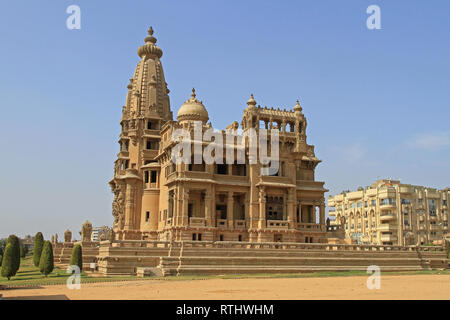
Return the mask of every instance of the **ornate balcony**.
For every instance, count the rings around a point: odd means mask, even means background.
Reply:
[[[380,221],[390,221],[395,219],[396,217],[393,213],[389,212],[390,213],[382,213],[380,216]]]
[[[194,217],[190,217],[189,221],[189,225],[192,226],[205,226],[205,218]]]
[[[379,231],[385,232],[390,231],[394,231],[398,229],[394,226],[389,224],[380,224],[377,229]]]
[[[288,221],[284,220],[267,220],[267,228],[274,229],[287,229],[289,228],[289,224]]]
[[[245,229],[246,227],[246,221],[244,220],[235,220],[234,223],[234,228],[237,229]]]
[[[227,220],[225,219],[218,219],[217,222],[217,226],[220,228],[227,228]]]
[[[320,224],[312,223],[299,223],[297,224],[297,228],[298,230],[315,231],[322,231],[321,226]]]

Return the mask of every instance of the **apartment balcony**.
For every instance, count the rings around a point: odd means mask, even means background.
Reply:
[[[405,186],[401,186],[399,189],[399,192],[402,193],[413,193],[414,191],[412,187]]]
[[[382,222],[395,220],[396,216],[392,213],[382,213],[380,216],[380,221],[382,221]]]
[[[289,224],[288,221],[284,220],[267,220],[267,228],[272,229],[287,229],[289,228]]]
[[[396,231],[397,229],[398,228],[394,225],[388,224],[380,224],[377,229],[379,231],[383,232],[387,232]]]
[[[381,210],[386,209],[394,209],[396,208],[396,204],[394,203],[383,203],[385,204],[380,204],[380,208]]]
[[[381,234],[380,239],[383,242],[392,242],[397,241],[397,237],[396,235],[386,234]]]
[[[204,226],[206,225],[206,221],[205,218],[194,217],[190,217],[189,221],[189,225],[192,226]]]
[[[433,231],[439,231],[441,228],[441,226],[436,224],[430,224],[430,230]]]

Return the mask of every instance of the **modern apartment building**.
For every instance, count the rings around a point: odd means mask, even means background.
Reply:
[[[439,190],[432,188],[407,184],[402,184],[397,180],[386,179],[377,181],[369,187],[361,188],[352,192],[348,191],[328,198],[329,214],[331,220],[330,225],[340,225],[344,227],[346,238],[352,238],[358,243],[366,244],[409,245],[439,243],[449,231],[448,224],[448,201],[450,197],[450,188]]]

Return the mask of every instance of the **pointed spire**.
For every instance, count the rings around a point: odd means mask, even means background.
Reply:
[[[196,88],[192,88],[191,98],[194,99],[196,98],[195,89]]]

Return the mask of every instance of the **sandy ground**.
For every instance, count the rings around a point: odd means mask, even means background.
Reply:
[[[389,275],[381,277],[381,288],[377,290],[369,290],[366,285],[367,277],[363,276],[316,278],[257,279],[219,279],[174,281],[152,280],[83,284],[80,290],[71,290],[64,286],[45,286],[34,289],[13,289],[0,291],[4,299],[96,299],[162,299],[166,300],[177,299],[187,299],[191,300],[202,299],[312,299],[450,299],[450,275]]]

